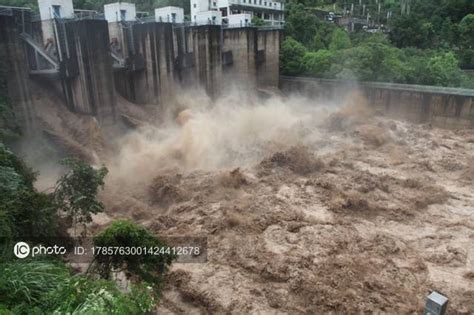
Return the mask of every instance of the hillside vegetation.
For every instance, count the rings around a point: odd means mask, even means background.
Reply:
[[[342,1],[327,1],[308,0],[290,2],[287,6],[285,33],[286,37],[282,45],[281,68],[283,74],[292,75],[305,75],[335,79],[393,82],[402,83],[474,88],[474,82],[461,69],[474,69],[474,2],[467,0],[440,0],[412,1],[409,13],[402,14],[399,1],[381,1],[381,13],[373,16],[375,20],[379,19],[380,24],[387,23],[388,31],[373,34],[361,30],[350,33],[334,24],[318,18],[314,13],[314,8],[327,8],[328,4],[336,2],[336,11],[342,7]],[[367,4],[366,10],[377,12],[376,1],[362,1]],[[386,15],[390,10],[392,17],[387,20]],[[354,12],[362,12],[356,5]]]

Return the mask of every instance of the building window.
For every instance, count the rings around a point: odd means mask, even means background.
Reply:
[[[216,2],[213,2],[213,5],[214,7],[217,6]]]
[[[259,0],[259,5],[262,5],[262,0]]]
[[[264,19],[267,20],[271,19],[270,18],[270,15],[267,13],[264,14]]]
[[[53,13],[55,18],[59,18],[61,17],[60,10],[60,5],[54,5],[52,6],[53,10]]]
[[[267,6],[267,2],[265,0],[264,5],[265,6]]]
[[[254,4],[258,3],[256,1],[258,0],[254,0]]]
[[[197,6],[196,2],[195,4],[194,2],[193,7],[196,8]]]
[[[124,20],[122,21],[126,20],[126,10],[120,10],[120,14],[121,20]]]
[[[246,3],[246,0],[243,0],[243,3]]]

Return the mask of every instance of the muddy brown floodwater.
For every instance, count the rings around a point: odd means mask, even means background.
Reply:
[[[340,105],[329,104],[318,106],[315,102],[298,98],[288,99],[275,98],[241,107],[238,99],[226,99],[213,106],[194,107],[185,102],[170,118],[169,123],[157,128],[145,122],[136,123],[138,129],[118,143],[122,150],[104,161],[111,171],[102,197],[107,206],[107,219],[97,220],[96,229],[113,218],[132,218],[161,235],[202,235],[208,237],[208,262],[200,264],[175,264],[167,276],[162,299],[158,309],[159,314],[288,314],[341,313],[421,313],[427,296],[432,289],[449,296],[449,314],[473,314],[474,310],[474,137],[472,130],[446,130],[394,120],[372,112],[357,100]],[[176,123],[179,111],[190,107],[185,118]]]

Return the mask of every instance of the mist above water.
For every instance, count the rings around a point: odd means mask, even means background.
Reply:
[[[196,170],[212,171],[217,169],[249,166],[259,162],[267,155],[277,151],[284,150],[296,145],[306,145],[310,146],[323,137],[318,127],[330,113],[340,108],[341,104],[325,104],[299,96],[285,97],[276,95],[263,99],[251,96],[238,90],[234,90],[212,103],[200,94],[186,93],[180,96],[175,106],[168,108],[165,121],[155,125],[148,125],[132,132],[119,141],[119,153],[109,161],[107,166],[111,169],[110,176],[131,180],[145,180],[166,169],[178,169],[181,173]]]

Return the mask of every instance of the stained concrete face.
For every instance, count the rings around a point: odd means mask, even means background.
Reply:
[[[116,71],[115,76],[116,85],[122,95],[131,101],[140,104],[164,104],[166,100],[174,97],[180,88],[184,88],[200,86],[212,97],[216,97],[221,88],[222,68],[221,56],[222,52],[221,35],[221,27],[211,25],[188,27],[183,26],[174,28],[171,23],[147,23],[133,25],[133,34],[136,55],[143,57],[145,69],[136,71],[124,70]]]
[[[65,24],[66,28],[67,40],[65,44],[68,48],[69,56],[62,62],[61,69],[61,75],[68,106],[72,111],[97,116],[100,122],[104,124],[114,123],[115,119],[115,107],[116,101],[115,90],[113,81],[112,60],[110,56],[109,39],[108,30],[106,21],[96,20],[84,20]]]
[[[416,87],[408,86],[404,89],[402,84],[392,88],[390,86],[382,87],[380,85],[367,83],[360,83],[356,86],[349,85],[345,83],[334,80],[327,80],[304,78],[280,77],[280,88],[287,93],[292,93],[297,92],[309,97],[334,98],[335,95],[342,96],[346,93],[355,90],[362,92],[370,106],[394,118],[407,119],[414,122],[421,123],[429,123],[435,126],[446,128],[474,128],[474,97],[470,94],[462,94],[456,89],[452,89],[451,95],[445,88],[443,92],[437,92],[436,88],[431,89],[427,88],[417,90]]]
[[[224,58],[223,65],[223,71],[226,81],[234,81],[241,85],[245,86],[250,89],[255,87],[257,76],[257,66],[256,62],[257,50],[257,32],[256,28],[247,27],[243,28],[237,28],[225,29],[223,32],[223,54]]]
[[[33,134],[35,127],[35,115],[33,103],[29,85],[29,72],[27,58],[22,41],[19,36],[21,31],[16,22],[17,16],[0,16],[0,59],[5,62],[7,68],[5,75],[7,79],[7,91],[1,91],[0,93],[6,93],[12,105],[12,108],[15,113],[16,119],[23,133],[27,135]]]
[[[47,53],[59,63],[60,72],[48,85],[62,93],[67,107],[74,112],[96,116],[102,124],[115,122],[116,91],[133,103],[163,105],[183,88],[202,87],[212,99],[217,97],[228,84],[235,81],[246,84],[250,89],[255,87],[258,79],[263,82],[273,84],[278,80],[278,64],[271,60],[278,60],[279,37],[272,32],[260,34],[255,28],[241,28],[223,30],[219,25],[187,26],[164,23],[127,24],[124,29],[120,23],[108,23],[102,20],[62,21],[48,21],[29,23],[31,37],[36,41],[38,46],[44,45],[52,48]],[[23,71],[22,78],[27,80],[30,70],[54,70],[52,65],[41,67],[40,63],[46,60],[37,61],[32,48],[28,47],[28,56],[17,54],[13,58],[22,59]],[[119,55],[114,51],[112,59],[111,38],[116,38],[120,45]],[[28,70],[26,61],[35,60],[36,66]],[[13,40],[20,41],[18,32]],[[121,62],[113,66],[114,58]],[[230,56],[231,62],[223,63]]]
[[[133,25],[133,34],[135,46],[135,53],[143,58],[144,62],[144,69],[137,71],[130,71],[124,70],[116,74],[118,82],[125,80],[125,82],[119,82],[118,85],[130,85],[125,90],[128,95],[124,95],[132,101],[139,104],[160,104],[162,100],[172,96],[175,88],[174,67],[174,52],[172,24],[168,23],[148,23]]]
[[[205,88],[206,92],[213,98],[218,96],[221,90],[222,76],[222,62],[221,58],[222,54],[221,35],[221,27],[216,25],[205,25],[201,26],[197,26],[192,29],[194,55],[198,82],[201,86]]]
[[[278,87],[279,79],[279,59],[280,41],[282,34],[281,30],[274,29],[272,30],[258,30],[257,35],[258,40],[257,63],[257,82],[259,87]]]

